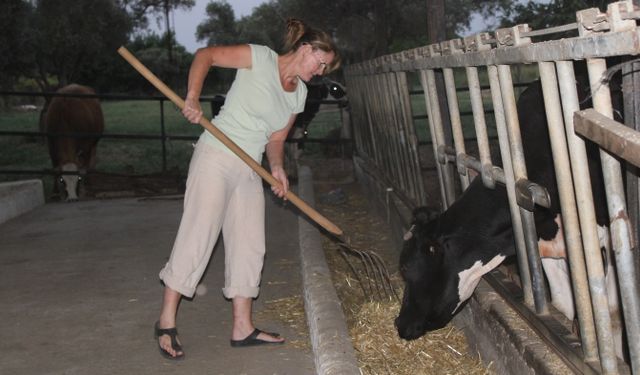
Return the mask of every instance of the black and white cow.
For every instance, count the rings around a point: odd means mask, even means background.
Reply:
[[[298,158],[304,148],[304,141],[307,137],[308,133],[308,128],[312,121],[315,117],[319,110],[323,100],[346,100],[346,89],[339,83],[324,77],[316,77],[306,84],[308,90],[307,97],[305,104],[304,111],[298,114],[294,125],[288,135],[288,139],[295,140],[290,151],[295,153],[294,159]]]
[[[493,189],[485,188],[480,178],[475,178],[462,195],[443,213],[424,207],[415,209],[411,230],[407,232],[400,257],[400,271],[405,283],[404,295],[400,312],[395,321],[399,336],[408,340],[419,338],[427,332],[443,327],[458,313],[471,295],[483,275],[499,265],[506,258],[515,255],[514,237],[505,186],[498,185]],[[540,82],[532,83],[518,99],[518,112],[529,179],[547,188],[552,202],[550,209],[536,207],[534,214],[544,270],[551,285],[552,304],[572,320],[574,312],[559,215],[560,207],[542,94]],[[598,224],[604,226],[608,221],[602,174],[597,147],[590,146],[588,153]],[[586,94],[585,85],[578,83],[580,95],[584,100]],[[608,280],[615,280],[611,270],[612,262],[608,262]],[[601,236],[601,245],[607,241],[606,236]],[[587,99],[583,106],[591,106]],[[616,301],[610,301],[610,305],[616,305]]]

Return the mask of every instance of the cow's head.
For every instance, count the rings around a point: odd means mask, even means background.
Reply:
[[[438,299],[444,286],[445,249],[442,242],[438,238],[438,215],[437,211],[425,208],[419,208],[414,211],[414,218],[410,230],[405,235],[403,247],[400,257],[400,272],[405,283],[404,294],[400,313],[395,322],[400,337],[410,340],[420,337],[429,330],[436,329],[449,321],[438,314]]]
[[[65,201],[70,202],[77,201],[79,197],[82,182],[85,171],[81,171],[76,163],[65,163],[60,168],[60,174],[56,178],[57,190]]]
[[[399,336],[408,340],[417,339],[429,331],[444,327],[460,309],[471,295],[483,275],[501,263],[506,258],[498,250],[504,238],[495,239],[479,238],[474,234],[451,230],[450,225],[443,223],[443,217],[433,210],[422,207],[415,210],[411,230],[407,232],[400,257],[400,271],[405,284],[402,306],[395,323]]]

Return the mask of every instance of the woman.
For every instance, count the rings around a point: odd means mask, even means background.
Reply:
[[[182,219],[170,258],[159,274],[165,285],[161,313],[155,329],[161,354],[169,359],[182,359],[185,355],[177,338],[176,321],[177,309],[182,296],[192,297],[209,260],[215,243],[222,229],[225,252],[225,285],[222,291],[225,297],[232,300],[233,324],[230,344],[236,346],[283,343],[285,339],[274,333],[264,332],[254,327],[251,316],[253,299],[257,297],[265,250],[264,219],[264,198],[261,178],[206,130],[198,141],[190,164]],[[326,33],[306,26],[299,20],[288,20],[283,54],[279,55],[267,47],[254,45],[216,46],[201,49],[197,51],[189,73],[187,95],[182,113],[190,122],[198,123],[203,113],[199,103],[199,96],[210,66],[239,69],[221,111],[212,121],[216,126],[260,164],[263,152],[267,155],[271,173],[282,185],[271,189],[279,197],[283,199],[290,185],[283,167],[284,143],[297,114],[303,111],[307,92],[304,81],[308,81],[314,76],[328,73],[336,69],[340,62],[334,43]]]

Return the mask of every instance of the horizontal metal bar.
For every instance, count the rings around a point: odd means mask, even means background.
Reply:
[[[186,135],[169,135],[165,136],[159,135],[130,134],[106,133],[99,134],[91,133],[80,133],[76,132],[62,133],[32,132],[26,131],[0,131],[0,136],[37,136],[42,137],[47,136],[56,137],[79,138],[122,139],[138,139],[155,140],[159,139],[176,140],[198,140],[199,135],[194,136]]]
[[[640,167],[640,132],[634,130],[601,114],[594,109],[588,109],[575,112],[574,117],[575,130],[579,134],[591,140],[610,152],[623,158],[638,167]]]
[[[525,32],[521,33],[521,37],[530,37],[546,35],[563,32],[577,30],[579,25],[576,23],[571,23],[569,24],[563,25],[555,27],[551,27],[539,30],[534,30],[529,32]]]
[[[535,63],[545,61],[552,61],[577,60],[598,57],[604,57],[624,55],[635,55],[640,53],[640,37],[638,28],[633,30],[596,34],[585,37],[578,37],[547,41],[527,45],[492,49],[485,51],[480,51],[437,56],[422,57],[386,64],[368,64],[358,63],[349,67],[348,75],[356,75],[378,73],[393,71],[412,71],[428,69],[459,68],[470,66],[503,65]]]
[[[154,95],[135,95],[113,94],[70,94],[50,92],[38,92],[16,91],[10,91],[0,90],[0,96],[14,96],[37,97],[66,97],[89,98],[96,98],[102,100],[121,100],[144,101],[168,101],[169,99],[164,96]],[[340,106],[346,105],[347,101],[343,100],[329,99],[319,99],[309,98],[306,102],[325,104],[336,104]],[[222,96],[201,96],[199,101],[206,102],[219,102],[224,103],[226,97]]]

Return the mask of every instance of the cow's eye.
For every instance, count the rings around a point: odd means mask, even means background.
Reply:
[[[435,253],[435,248],[432,244],[430,247],[429,245],[427,249],[428,253],[433,254]]]

